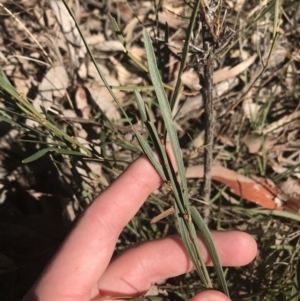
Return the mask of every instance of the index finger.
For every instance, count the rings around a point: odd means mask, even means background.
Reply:
[[[136,213],[150,193],[162,184],[162,180],[154,168],[144,155],[130,165],[109,187],[96,197],[92,204],[86,210],[73,230],[67,238],[42,277],[35,289],[35,293],[41,300],[60,300],[62,296],[81,296],[90,294],[99,278],[105,270],[110,260],[120,233],[124,227]],[[166,146],[172,162],[173,157],[170,151],[170,145]]]

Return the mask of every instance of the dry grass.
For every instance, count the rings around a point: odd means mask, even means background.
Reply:
[[[37,110],[42,106],[58,127],[87,147],[94,155],[88,160],[51,153],[29,164],[20,162],[45,146],[57,145],[57,141],[30,116],[24,116],[11,98],[2,95],[0,106],[1,130],[0,151],[1,165],[0,245],[1,279],[6,287],[0,300],[19,300],[28,289],[64,237],[76,215],[140,153],[139,146],[126,122],[101,81],[72,22],[57,3],[50,1],[1,1],[6,9],[1,8],[0,62],[2,68],[18,91],[28,98]],[[281,199],[284,210],[298,214],[300,202],[299,136],[300,54],[300,5],[294,1],[281,2],[279,13],[278,40],[268,61],[273,39],[274,10],[265,10],[274,1],[237,1],[223,1],[224,25],[236,32],[214,62],[215,66],[213,95],[215,120],[213,154],[214,162],[249,178],[258,177],[273,179],[274,185],[273,196]],[[121,104],[136,126],[144,134],[131,86],[149,85],[149,74],[145,71],[146,59],[142,39],[142,27],[146,27],[155,39],[157,58],[168,95],[171,99],[178,72],[187,22],[193,3],[181,1],[163,1],[161,7],[157,7],[150,1],[128,1],[129,6],[121,1],[90,1],[70,1],[87,41],[99,65]],[[299,300],[299,288],[293,291],[297,266],[299,275],[299,222],[290,217],[273,216],[271,210],[267,216],[254,210],[257,206],[231,192],[224,181],[213,182],[211,204],[198,203],[202,177],[194,177],[189,180],[189,192],[192,201],[202,213],[210,227],[216,229],[238,229],[251,233],[258,242],[259,252],[255,261],[246,267],[226,270],[232,300]],[[203,165],[204,124],[202,95],[199,91],[199,79],[194,70],[194,53],[198,50],[192,47],[182,79],[183,84],[173,112],[186,166]],[[178,232],[172,215],[155,224],[148,223],[152,218],[173,205],[170,191],[165,187],[152,195],[121,235],[116,252],[135,242],[156,238]],[[161,289],[166,290],[171,300],[186,300],[202,288],[196,275],[191,273],[158,285]],[[142,90],[143,97],[148,100],[151,115],[158,129],[164,126],[152,89]],[[125,53],[109,21],[108,14],[113,15],[122,31],[131,58]],[[169,24],[169,39],[167,45],[164,40],[166,29],[165,23]],[[4,121],[9,117],[21,126],[17,127]]]

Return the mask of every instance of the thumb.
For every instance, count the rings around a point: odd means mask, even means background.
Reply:
[[[200,293],[194,296],[190,301],[232,301],[227,296],[220,292],[215,290],[207,290],[205,291]]]

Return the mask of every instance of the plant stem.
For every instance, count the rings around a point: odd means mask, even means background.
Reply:
[[[212,55],[210,46],[207,41],[204,40],[204,50],[207,51],[207,56],[203,62],[203,73],[202,92],[204,104],[205,116],[205,122],[204,161],[204,181],[202,191],[202,196],[207,203],[210,199],[211,191],[211,174],[213,155],[213,128],[214,124],[213,111],[213,101],[212,94],[213,76]]]

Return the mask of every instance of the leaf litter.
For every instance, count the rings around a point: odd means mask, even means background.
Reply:
[[[138,146],[132,137],[128,139],[128,126],[86,54],[86,50],[73,21],[60,1],[49,1],[43,5],[37,1],[0,1],[19,21],[2,9],[4,31],[0,36],[0,65],[20,94],[24,94],[38,111],[45,113],[64,129],[97,154],[120,163],[114,166],[95,159],[77,162],[74,166],[79,181],[74,180],[67,159],[55,166],[60,159],[55,153],[25,166],[20,162],[42,148],[43,144],[22,142],[31,138],[55,145],[57,141],[49,135],[43,139],[38,134],[34,137],[32,130],[43,131],[40,125],[29,118],[24,121],[10,112],[19,112],[14,102],[5,98],[1,101],[1,117],[10,117],[28,127],[17,128],[6,124],[1,128],[1,204],[11,203],[1,214],[1,233],[11,220],[7,216],[16,216],[15,224],[23,230],[14,236],[21,247],[24,240],[20,234],[35,226],[31,242],[37,248],[33,256],[41,261],[36,267],[37,272],[49,260],[41,255],[53,240],[57,246],[67,231],[58,229],[65,229],[91,198],[109,184],[138,153]],[[288,289],[278,290],[282,273],[286,275],[286,282],[290,283],[289,273],[293,273],[292,264],[271,269],[272,263],[283,261],[288,249],[291,254],[300,248],[296,234],[297,226],[288,220],[272,217],[272,210],[286,210],[299,215],[300,198],[299,193],[299,70],[300,52],[299,35],[300,7],[290,1],[280,7],[282,12],[278,43],[267,65],[266,59],[270,50],[272,26],[271,14],[267,13],[254,23],[227,52],[215,62],[214,83],[215,136],[213,176],[214,184],[214,197],[218,195],[219,207],[215,203],[198,206],[201,212],[210,208],[208,222],[212,228],[224,229],[239,228],[254,234],[259,241],[269,238],[261,242],[259,255],[255,263],[238,271],[230,270],[228,279],[239,285],[232,285],[232,296],[251,301],[251,293],[260,295],[260,300],[285,299]],[[109,23],[108,12],[115,17],[123,33],[127,50],[147,68],[142,38],[142,24],[158,24],[153,41],[158,52],[168,51],[167,62],[160,56],[165,71],[162,75],[166,84],[173,88],[177,75],[189,11],[184,1],[165,1],[157,16],[152,1],[129,1],[129,5],[115,1],[109,1],[105,4],[92,1],[73,1],[73,9],[97,62],[120,101],[135,122],[135,126],[142,130],[130,87],[149,85],[148,75],[129,59]],[[203,104],[199,79],[190,60],[182,75],[183,84],[178,100],[177,111],[173,112],[187,167],[191,198],[199,198],[199,183],[203,176]],[[264,8],[242,1],[226,1],[227,10],[226,23],[234,28],[235,13],[239,14],[235,31],[242,32]],[[135,232],[125,228],[119,248],[146,237],[167,235],[174,232],[173,219],[167,217],[157,223],[154,235],[141,229]],[[149,229],[149,220],[173,204],[164,186],[150,198],[150,205],[138,213],[142,221]],[[197,291],[199,285],[195,277],[187,276],[157,286],[170,293],[176,289],[186,298],[191,298],[188,287],[193,286]],[[22,264],[33,269],[31,250],[12,259],[3,246],[0,251],[4,262],[10,266],[23,255]],[[158,127],[162,126],[159,113],[154,104],[152,89],[147,89],[143,95],[151,107],[149,114]],[[38,273],[26,276],[21,273],[19,289],[13,288],[16,299],[22,296]],[[249,215],[257,206],[270,209],[270,216]],[[170,34],[167,48],[161,38],[165,33],[165,22],[169,25]],[[240,106],[228,111],[248,91]],[[70,196],[70,188],[77,196],[77,202]],[[266,64],[265,72],[253,83]],[[277,248],[268,253],[270,245]],[[166,89],[169,98],[173,91]],[[243,209],[244,214],[232,209]],[[17,270],[8,268],[7,273]],[[2,234],[0,241],[6,241]],[[263,1],[266,6],[271,1]],[[158,204],[152,200],[159,198]],[[11,226],[12,233],[17,229]],[[116,128],[110,127],[112,121]]]

